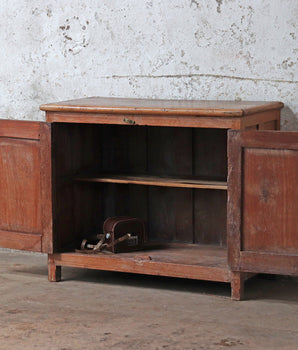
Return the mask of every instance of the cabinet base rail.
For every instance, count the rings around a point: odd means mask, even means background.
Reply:
[[[231,296],[233,300],[239,300],[243,299],[244,289],[244,282],[246,278],[251,277],[251,274],[230,271],[228,265],[223,266],[209,266],[185,264],[176,262],[171,262],[159,261],[147,255],[136,255],[128,254],[128,256],[122,256],[125,254],[108,255],[102,254],[102,255],[74,253],[57,253],[48,255],[48,277],[50,282],[57,282],[61,280],[61,266],[70,267],[85,268],[98,270],[122,272],[153,275],[211,281],[231,283]]]

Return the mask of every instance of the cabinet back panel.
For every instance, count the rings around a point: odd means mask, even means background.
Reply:
[[[112,216],[121,216],[125,215],[138,217],[144,220],[149,240],[168,241],[177,241],[191,243],[193,242],[192,225],[192,190],[157,187],[151,187],[135,185],[104,184],[98,186],[102,188],[103,194],[103,214],[101,225],[106,218]]]
[[[193,144],[194,174],[203,178],[208,178],[221,179],[225,180],[227,177],[227,130],[223,129],[199,129],[193,129],[194,131]]]
[[[103,204],[103,213],[100,224],[101,228],[105,219],[112,216],[131,216],[138,217],[147,222],[147,187],[145,186],[126,185],[118,184],[105,184],[103,185],[99,185],[103,194],[102,198]]]
[[[218,190],[196,190],[194,200],[194,213],[195,217],[194,221],[195,229],[195,243],[202,244],[214,244],[222,246],[226,246],[227,228],[226,230],[227,206],[227,195],[226,191]]]
[[[192,175],[192,129],[188,128],[155,127],[150,127],[148,130],[148,174],[156,174],[164,176]]]
[[[168,242],[175,241],[190,243],[193,243],[193,206],[192,199],[193,193],[192,189],[169,188],[159,187],[150,187],[148,191],[148,217],[149,239],[154,240],[159,240]]]
[[[147,150],[146,137],[147,131],[145,127],[132,126],[124,126],[102,125],[101,137],[98,141],[102,150],[101,166],[102,172],[121,172],[129,174],[142,173],[146,173],[147,163]]]
[[[101,232],[103,222],[108,216],[128,215],[142,218],[146,223],[149,240],[225,245],[226,237],[226,195],[225,191],[209,190],[200,190],[152,186],[90,183],[79,183],[64,180],[77,174],[106,172],[168,176],[201,176],[207,178],[226,178],[226,130],[199,130],[188,128],[156,127],[74,124],[54,124],[53,133],[54,144],[53,155],[53,167],[55,192],[54,201],[54,231],[56,235],[57,248],[65,247],[70,243],[88,234]]]

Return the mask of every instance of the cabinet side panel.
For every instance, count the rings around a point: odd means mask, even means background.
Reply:
[[[69,123],[57,123],[52,126],[53,130],[53,148],[52,152],[53,164],[53,172],[54,194],[53,210],[54,240],[55,242],[54,251],[60,250],[72,244],[79,242],[81,237],[91,233],[98,232],[99,224],[102,214],[101,206],[102,202],[101,196],[96,194],[94,185],[79,184],[70,179],[77,174],[95,174],[99,171],[101,162],[101,149],[100,144],[101,126],[73,124]]]
[[[298,227],[297,223],[298,203],[298,185],[297,181],[298,163],[298,150],[276,149],[245,148],[244,152],[243,179],[243,214],[243,231],[242,250],[247,251],[278,252],[278,253],[289,252],[297,252],[298,246]]]

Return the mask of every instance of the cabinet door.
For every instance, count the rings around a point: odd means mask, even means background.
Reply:
[[[228,186],[228,239],[229,263],[232,270],[237,271],[298,275],[298,132],[262,131],[229,131],[228,148],[229,167]]]
[[[45,123],[20,121],[0,120],[0,246],[9,248],[40,252],[52,252],[52,216],[51,193],[51,126]]]

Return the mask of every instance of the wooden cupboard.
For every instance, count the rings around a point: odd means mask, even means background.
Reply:
[[[46,122],[0,121],[0,246],[11,248],[45,252],[48,256],[50,281],[61,280],[61,266],[68,266],[217,281],[231,283],[232,299],[240,299],[243,294],[243,283],[252,273],[265,272],[271,273],[298,274],[297,214],[297,133],[262,130],[279,130],[281,102],[184,101],[105,98],[94,97],[70,101],[42,105],[41,109],[46,112]],[[135,216],[145,220],[148,240],[144,250],[130,253],[112,254],[83,254],[76,251],[82,238],[89,234],[101,232],[103,222],[107,217],[119,215]]]

